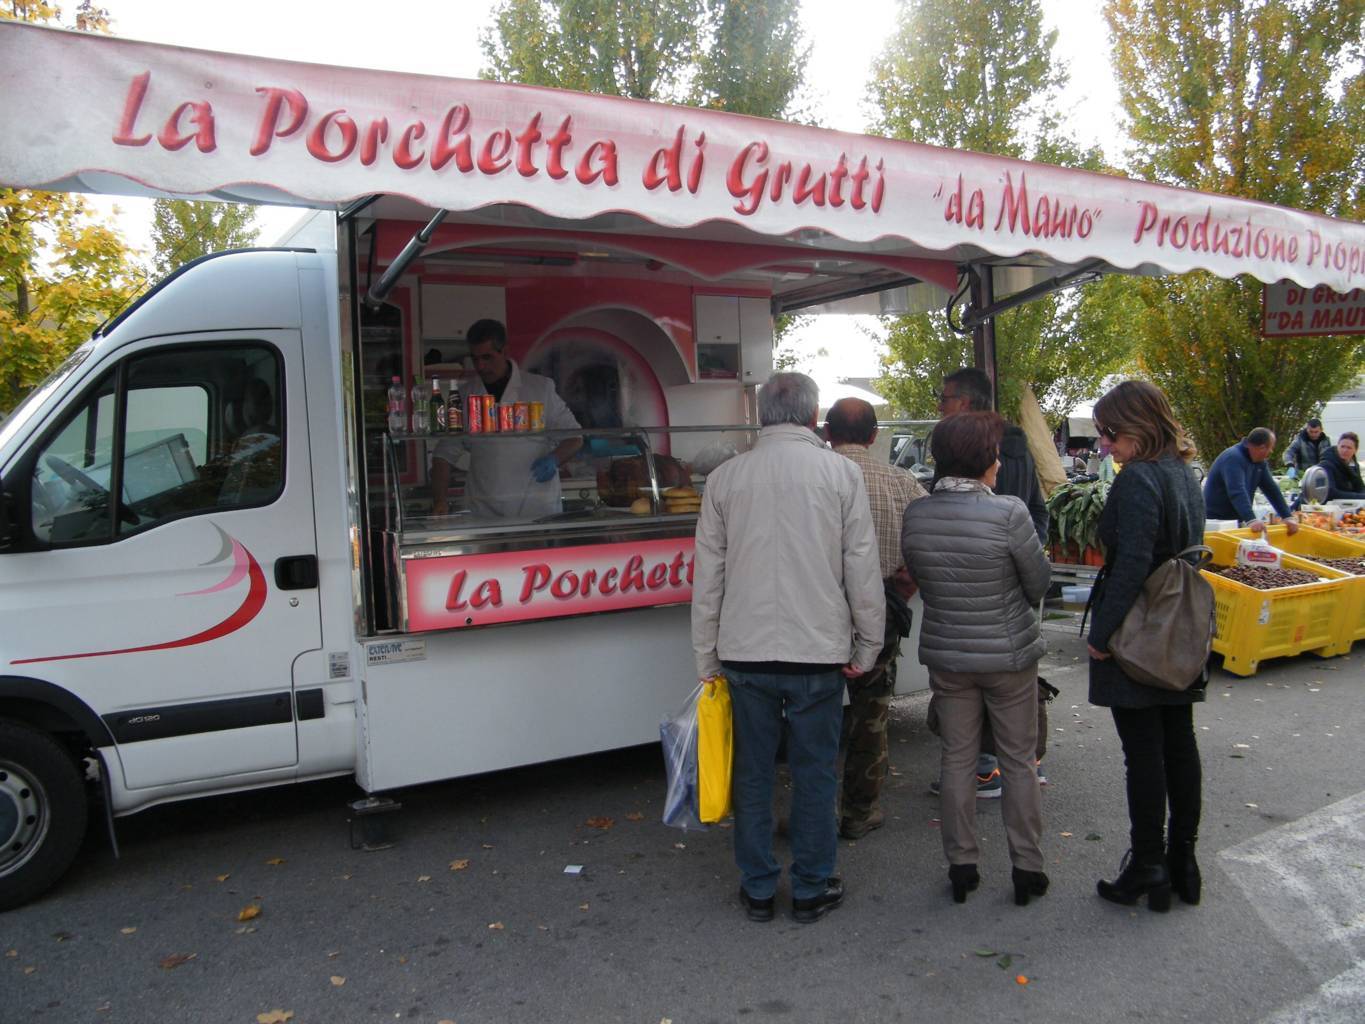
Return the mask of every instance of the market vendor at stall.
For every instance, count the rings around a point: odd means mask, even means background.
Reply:
[[[1268,428],[1256,427],[1243,440],[1223,451],[1214,461],[1204,482],[1206,519],[1236,519],[1240,525],[1248,525],[1253,532],[1263,532],[1266,524],[1259,519],[1253,508],[1253,499],[1257,489],[1264,495],[1276,513],[1284,520],[1289,534],[1297,533],[1298,525],[1268,468],[1267,461],[1276,444],[1275,434]]]
[[[463,453],[468,451],[469,461],[465,487],[466,509],[476,517],[533,519],[561,512],[560,467],[582,447],[582,437],[555,439],[536,433],[519,434],[514,438],[481,439],[467,434],[444,437],[434,448],[431,469],[433,516],[448,514],[447,494],[452,467]],[[544,408],[544,427],[548,430],[576,429],[581,426],[557,392],[551,378],[525,371],[506,355],[506,328],[498,320],[482,319],[471,326],[466,334],[477,379],[469,385],[468,395],[491,395],[499,404],[540,403]]]
[[[1356,457],[1358,437],[1354,432],[1346,431],[1341,434],[1335,447],[1327,449],[1318,465],[1327,472],[1328,480],[1327,500],[1346,499],[1365,499],[1365,485]]]

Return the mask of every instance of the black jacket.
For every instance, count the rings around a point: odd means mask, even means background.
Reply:
[[[1348,464],[1343,461],[1335,448],[1330,446],[1317,464],[1327,472],[1329,479],[1328,500],[1339,499],[1365,499],[1365,486],[1359,466],[1354,461]]]
[[[1293,467],[1300,472],[1321,462],[1327,452],[1334,448],[1329,436],[1324,431],[1315,442],[1308,436],[1307,428],[1302,428],[1285,452],[1284,459],[1285,464]]]
[[[1189,465],[1171,455],[1157,461],[1132,461],[1116,476],[1098,524],[1098,534],[1107,551],[1106,568],[1093,593],[1088,641],[1096,650],[1106,650],[1110,637],[1127,615],[1151,572],[1161,563],[1187,547],[1203,542],[1204,509],[1199,484]],[[1185,704],[1204,700],[1203,681],[1184,691],[1170,691],[1143,685],[1127,677],[1112,659],[1090,661],[1089,701],[1098,706],[1133,708]],[[1175,524],[1168,525],[1166,493],[1171,495]]]
[[[1028,450],[1026,437],[1022,429],[1010,424],[1006,428],[1000,449],[1001,465],[994,490],[996,494],[1017,496],[1025,503],[1041,544],[1047,545],[1049,516],[1041,490],[1034,461]]]

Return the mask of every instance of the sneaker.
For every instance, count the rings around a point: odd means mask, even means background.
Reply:
[[[989,799],[1000,798],[1002,791],[1002,783],[1000,771],[996,768],[988,775],[976,775],[977,791],[976,795],[978,799]],[[941,796],[941,780],[935,779],[928,784],[931,795]]]
[[[840,904],[844,895],[844,888],[841,880],[837,878],[827,878],[824,891],[816,896],[804,899],[794,898],[792,902],[794,920],[801,923],[813,923]]]
[[[1039,760],[1036,764],[1036,769],[1039,785],[1044,787],[1050,783]]]
[[[1001,774],[998,768],[987,775],[976,775],[977,788],[976,795],[977,799],[996,799],[1002,795],[1003,787]]]

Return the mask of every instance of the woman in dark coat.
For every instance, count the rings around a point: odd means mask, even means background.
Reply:
[[[1201,766],[1193,724],[1193,703],[1203,701],[1207,673],[1184,691],[1158,689],[1134,681],[1119,668],[1108,651],[1109,639],[1128,613],[1153,569],[1182,550],[1202,542],[1204,507],[1198,481],[1188,463],[1194,454],[1161,391],[1145,381],[1122,381],[1095,405],[1094,420],[1101,435],[1111,440],[1115,459],[1122,464],[1097,527],[1106,551],[1106,565],[1095,588],[1088,636],[1091,703],[1110,708],[1125,755],[1131,848],[1115,881],[1099,881],[1098,894],[1110,901],[1131,905],[1146,893],[1150,910],[1168,911],[1172,887],[1187,904],[1199,902],[1201,881],[1194,851],[1201,811]]]
[[[1355,457],[1358,446],[1358,436],[1353,432],[1348,431],[1341,434],[1335,447],[1327,449],[1318,465],[1326,471],[1329,479],[1328,500],[1339,499],[1365,499],[1365,483]]]

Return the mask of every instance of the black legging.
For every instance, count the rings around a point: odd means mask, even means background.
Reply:
[[[1130,836],[1134,858],[1152,860],[1163,856],[1167,805],[1169,801],[1170,823],[1169,834],[1172,842],[1193,841],[1197,836],[1201,810],[1202,771],[1193,724],[1193,705],[1184,704],[1135,709],[1112,707],[1113,720],[1125,754],[1127,796],[1130,820]]]

